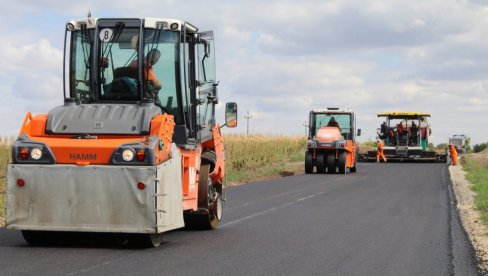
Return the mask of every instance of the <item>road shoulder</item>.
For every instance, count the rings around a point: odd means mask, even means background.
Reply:
[[[457,205],[457,208],[463,227],[466,232],[475,252],[479,267],[483,271],[488,273],[488,237],[486,234],[488,230],[481,222],[479,218],[480,216],[474,204],[474,193],[471,189],[471,183],[465,179],[465,173],[462,169],[461,165],[456,166],[449,166],[449,171]]]

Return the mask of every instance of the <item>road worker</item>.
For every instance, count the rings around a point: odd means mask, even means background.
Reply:
[[[450,144],[449,147],[449,151],[451,158],[451,164],[453,165],[457,165],[458,161],[458,155],[456,147],[454,145]]]
[[[157,63],[161,56],[161,52],[156,49],[152,49],[148,51],[148,52],[144,61],[144,78],[148,85],[149,96],[152,98],[156,98],[159,90],[161,89],[162,85],[161,81],[157,79],[153,66]],[[138,62],[137,59],[132,61],[129,65],[131,67],[137,67]]]
[[[339,125],[333,116],[329,121],[327,125],[328,126],[334,126],[339,128]]]
[[[387,160],[384,154],[384,153],[383,149],[384,145],[382,140],[378,138],[377,141],[377,145],[376,162],[380,162],[380,156],[386,164]]]
[[[403,122],[400,122],[396,127],[397,133],[397,137],[400,143],[401,142],[406,142],[405,139],[406,130],[404,124],[403,126]]]
[[[397,132],[399,135],[403,135],[404,133],[404,129],[403,122],[399,122],[401,123],[397,124]]]
[[[410,141],[411,145],[417,145],[418,127],[415,123],[415,121],[412,121],[411,126],[409,130],[410,137]]]

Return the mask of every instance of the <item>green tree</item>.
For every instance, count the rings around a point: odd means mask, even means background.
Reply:
[[[472,150],[471,145],[471,138],[468,136],[466,136],[466,142],[465,140],[466,146],[466,151],[469,152]]]

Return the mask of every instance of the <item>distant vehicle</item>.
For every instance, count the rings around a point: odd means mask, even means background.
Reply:
[[[427,113],[417,112],[387,112],[385,113],[380,113],[376,116],[385,120],[381,127],[377,131],[378,137],[383,140],[385,145],[384,149],[384,153],[388,161],[403,161],[426,162],[447,162],[447,154],[428,150],[429,139],[431,131],[428,119],[431,115]],[[363,161],[376,161],[376,151],[369,151],[365,154],[361,154],[360,159]]]
[[[449,144],[451,144],[455,146],[458,153],[459,154],[465,154],[466,152],[466,136],[463,134],[459,134],[461,135],[453,135],[453,137],[449,138]]]
[[[307,146],[307,150],[305,156],[305,171],[308,175],[313,172],[315,166],[317,173],[337,173],[345,174],[347,169],[351,172],[356,172],[357,166],[358,145],[356,142],[356,135],[360,136],[361,129],[356,130],[356,123],[354,111],[348,110],[339,110],[339,108],[329,108],[310,111],[309,118],[309,132]]]

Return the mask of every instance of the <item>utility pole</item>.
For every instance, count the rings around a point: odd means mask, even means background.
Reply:
[[[244,115],[244,117],[247,121],[247,137],[249,134],[249,121],[252,117],[252,116],[249,112],[249,111],[246,112],[248,113]]]
[[[303,125],[305,128],[305,137],[309,136],[308,135],[308,127],[309,127],[307,122],[306,119]]]

